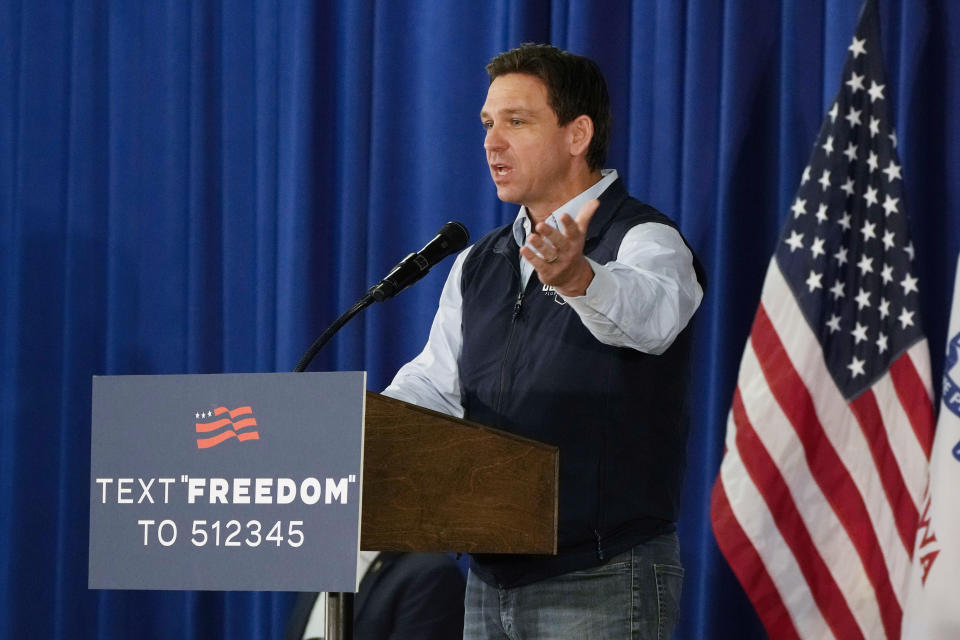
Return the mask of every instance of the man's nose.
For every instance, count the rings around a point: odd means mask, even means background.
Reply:
[[[486,151],[503,150],[507,145],[505,139],[496,125],[494,125],[487,129],[484,141],[484,147]]]

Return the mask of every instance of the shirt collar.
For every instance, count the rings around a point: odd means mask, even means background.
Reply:
[[[546,223],[560,230],[559,215],[565,212],[575,217],[580,208],[588,201],[599,197],[618,177],[617,171],[613,169],[605,169],[601,171],[602,179],[558,208],[547,217]],[[523,246],[527,236],[531,231],[531,223],[525,206],[521,206],[512,226],[515,241],[518,246]]]

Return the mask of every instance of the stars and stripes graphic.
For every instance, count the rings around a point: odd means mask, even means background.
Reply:
[[[197,439],[197,448],[202,449],[210,448],[234,437],[240,441],[258,440],[257,421],[250,406],[244,406],[233,409],[222,406],[212,410],[196,413],[196,434],[205,434]]]
[[[866,0],[844,67],[842,84],[822,126],[768,270],[751,332],[744,351],[728,421],[725,453],[712,496],[711,517],[717,542],[772,638],[900,638],[905,592],[933,437],[932,391],[928,347],[919,323],[919,288],[903,201],[902,178],[883,68],[875,1]]]

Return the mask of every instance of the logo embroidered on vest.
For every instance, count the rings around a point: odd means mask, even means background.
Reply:
[[[551,295],[552,293],[555,302],[560,305],[566,305],[566,301],[562,297],[559,293],[558,295],[555,286],[543,284],[542,287],[542,291],[544,294]]]

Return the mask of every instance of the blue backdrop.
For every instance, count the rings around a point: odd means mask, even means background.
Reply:
[[[0,536],[0,638],[278,638],[292,600],[289,594],[233,593],[100,592],[87,590],[90,388],[93,374],[288,371],[317,334],[406,253],[420,247],[448,219],[463,220],[476,236],[513,216],[516,207],[499,203],[485,168],[478,112],[486,92],[485,64],[494,54],[525,41],[546,41],[596,59],[607,74],[614,106],[615,132],[608,164],[619,169],[632,193],[674,217],[708,269],[711,287],[698,315],[692,433],[680,531],[686,568],[681,638],[763,638],[763,631],[714,543],[708,520],[709,492],[719,465],[731,392],[766,266],[824,113],[836,91],[860,0],[717,1],[713,0],[560,0],[465,2],[434,0],[311,2],[144,0],[1,0],[0,5]],[[960,241],[960,75],[960,5],[949,0],[880,1],[889,95],[896,115],[908,210],[917,249],[925,327],[932,344],[935,380],[939,379],[953,264]],[[379,389],[424,342],[446,268],[439,268],[415,288],[368,311],[340,334],[314,364],[320,370],[368,369],[371,389]]]

